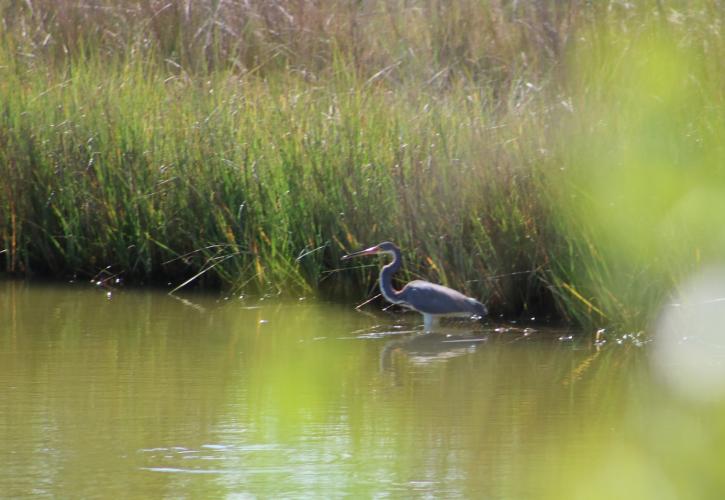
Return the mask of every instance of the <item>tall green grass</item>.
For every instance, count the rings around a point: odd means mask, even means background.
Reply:
[[[88,275],[107,265],[139,278],[177,277],[214,265],[213,275],[232,284],[252,277],[257,285],[305,290],[316,285],[346,249],[391,237],[433,265],[441,281],[454,283],[503,272],[517,253],[526,269],[530,266],[517,246],[499,248],[489,235],[503,216],[507,225],[495,229],[524,241],[524,214],[533,203],[520,195],[531,180],[527,171],[518,176],[516,163],[488,165],[490,154],[502,154],[503,137],[498,145],[474,146],[476,136],[504,134],[476,95],[465,109],[452,107],[446,99],[418,96],[401,100],[387,92],[345,79],[317,88],[287,77],[284,82],[241,79],[232,73],[218,72],[202,80],[172,79],[137,61],[110,65],[101,61],[84,61],[73,67],[73,77],[56,80],[28,79],[3,85],[5,114],[17,121],[3,124],[7,214],[27,223],[6,229],[6,247],[15,249],[7,260],[10,270],[61,273],[78,270]]]
[[[105,269],[131,280],[224,285],[240,290],[337,293],[375,282],[375,265],[339,273],[339,257],[349,249],[391,238],[404,247],[408,277],[424,276],[486,299],[495,310],[507,313],[548,312],[588,324],[643,325],[686,273],[717,255],[718,243],[701,214],[716,218],[708,203],[691,203],[680,210],[680,218],[661,220],[678,201],[705,185],[712,200],[719,200],[723,45],[718,34],[721,18],[716,2],[669,3],[464,1],[376,2],[108,2],[0,2],[3,23],[0,49],[0,263],[10,273],[93,276]],[[697,251],[683,244],[680,230],[694,221],[702,222]],[[654,223],[670,236],[658,241],[648,230]]]

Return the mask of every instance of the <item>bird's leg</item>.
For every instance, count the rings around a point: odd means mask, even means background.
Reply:
[[[438,317],[430,314],[423,313],[424,323],[424,328],[425,332],[432,332],[438,323]]]

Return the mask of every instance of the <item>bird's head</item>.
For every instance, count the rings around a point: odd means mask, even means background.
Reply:
[[[387,241],[371,247],[367,248],[363,250],[353,252],[342,257],[342,260],[346,260],[354,257],[384,253],[394,254],[399,251],[396,245],[391,242]]]

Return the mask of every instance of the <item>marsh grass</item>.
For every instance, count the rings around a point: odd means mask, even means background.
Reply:
[[[8,273],[95,276],[103,268],[132,280],[229,286],[238,291],[339,294],[370,287],[378,270],[372,264],[340,272],[339,257],[350,249],[392,238],[405,250],[407,278],[422,276],[479,296],[501,313],[540,312],[564,316],[582,323],[640,325],[693,265],[691,248],[674,251],[660,266],[650,263],[655,242],[644,229],[688,192],[680,181],[682,165],[699,163],[699,184],[716,180],[720,156],[691,156],[699,139],[716,148],[718,134],[722,51],[714,2],[696,2],[687,8],[655,2],[633,5],[610,2],[360,2],[109,2],[0,2],[3,23],[0,50],[0,260]],[[651,217],[626,233],[608,231],[607,198],[637,199],[653,176],[669,186],[664,204],[625,203],[615,210],[620,228],[634,210]],[[694,102],[667,101],[657,109],[658,95],[626,74],[627,66],[643,60],[643,77],[651,70],[651,86],[681,71],[691,83],[666,95],[700,95]],[[681,158],[674,163],[656,162],[646,171],[642,158],[656,149],[663,130],[671,149],[659,159]],[[655,50],[693,62],[673,68],[645,65]],[[679,222],[667,227],[673,236],[707,207],[684,208]],[[665,32],[669,44],[642,45],[637,42],[652,32]],[[701,248],[715,248],[704,230]],[[659,116],[663,125],[654,125],[646,116]],[[635,233],[642,245],[627,246]],[[675,105],[677,119],[666,118]]]
[[[482,270],[497,249],[486,235],[496,216],[509,212],[501,203],[516,205],[521,181],[510,171],[505,184],[477,168],[489,156],[467,146],[496,123],[481,113],[481,103],[472,98],[465,124],[449,104],[422,97],[400,101],[384,91],[345,81],[326,87],[309,87],[303,82],[246,80],[222,71],[203,81],[172,79],[134,61],[109,67],[100,62],[88,61],[74,66],[74,77],[57,82],[27,81],[17,91],[19,122],[5,125],[9,176],[13,199],[25,202],[13,211],[34,222],[12,237],[21,242],[14,266],[23,269],[61,273],[71,269],[91,274],[95,266],[114,265],[132,275],[152,278],[157,271],[174,274],[191,262],[190,271],[215,263],[214,274],[228,283],[252,274],[261,285],[292,285],[303,291],[347,249],[389,236],[428,259],[442,281],[459,282],[462,276],[444,274],[445,258],[457,258],[456,268],[470,276],[474,270],[464,238],[477,241]],[[431,242],[419,241],[420,235],[434,235]],[[521,200],[521,212],[531,202]],[[500,230],[514,233],[516,226]]]

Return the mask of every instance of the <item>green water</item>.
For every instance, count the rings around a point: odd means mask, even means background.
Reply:
[[[698,406],[676,400],[652,378],[647,347],[626,338],[596,346],[591,335],[501,323],[451,325],[438,334],[421,335],[416,315],[364,314],[346,306],[310,301],[245,300],[198,295],[175,298],[156,291],[104,290],[87,285],[34,285],[0,282],[0,497],[107,498],[341,498],[565,498],[641,498],[714,497],[723,490],[725,429],[722,403],[703,403]]]

